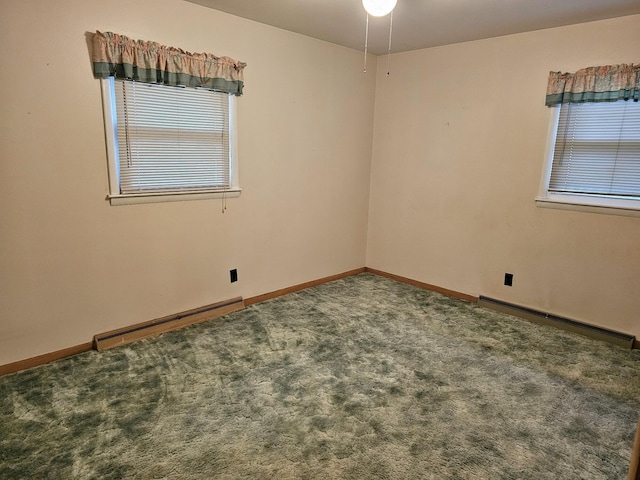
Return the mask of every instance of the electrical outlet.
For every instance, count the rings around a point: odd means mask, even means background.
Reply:
[[[238,281],[238,276],[237,269],[233,269],[231,270],[230,271],[230,279],[231,283]]]
[[[504,285],[507,286],[512,286],[513,284],[513,274],[509,273],[505,273],[504,280]]]

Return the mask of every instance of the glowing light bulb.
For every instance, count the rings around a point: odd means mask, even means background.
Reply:
[[[368,14],[377,17],[384,16],[390,13],[395,7],[397,3],[397,0],[362,0],[363,5]]]

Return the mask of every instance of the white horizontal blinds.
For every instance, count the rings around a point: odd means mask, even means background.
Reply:
[[[178,191],[223,190],[230,187],[229,127],[229,94],[204,89],[186,88],[119,80],[115,80],[117,119],[117,130],[120,176],[120,194]]]
[[[613,196],[640,197],[640,102],[626,101],[611,102],[562,104],[560,112],[549,191],[553,192],[580,193]]]

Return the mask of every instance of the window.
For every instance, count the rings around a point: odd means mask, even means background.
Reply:
[[[112,204],[138,203],[238,196],[240,192],[235,155],[235,99],[233,95],[200,88],[178,87],[109,78],[103,81],[103,96],[109,163],[110,199]]]
[[[547,163],[538,202],[580,205],[587,207],[596,207],[613,213],[634,214],[631,210],[640,210],[640,102],[619,100],[614,102],[580,103],[565,103],[555,107],[551,122]],[[627,212],[614,211],[610,209],[626,210]]]

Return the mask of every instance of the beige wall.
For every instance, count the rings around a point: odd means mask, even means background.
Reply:
[[[640,218],[538,208],[534,202],[541,176],[550,112],[544,105],[547,75],[550,70],[572,71],[592,65],[640,62],[640,15],[399,54],[393,57],[391,78],[385,78],[383,61],[378,65],[367,266],[474,295],[484,295],[640,336]],[[513,287],[503,286],[504,272],[514,273]]]
[[[106,3],[89,0],[0,0],[0,94],[4,112],[0,120],[0,365],[90,341],[94,334],[236,296],[248,297],[366,265],[466,293],[489,296],[639,335],[640,288],[640,218],[541,209],[534,202],[541,173],[549,115],[543,103],[548,70],[571,71],[589,65],[639,61],[640,15],[625,18],[393,55],[392,76],[386,79],[382,60],[376,75],[361,74],[361,53],[231,16],[178,0],[116,0]],[[106,202],[107,176],[100,88],[90,71],[88,31],[112,31],[186,49],[227,55],[247,62],[245,95],[238,101],[241,198],[230,200],[224,215],[218,200],[112,207]],[[502,287],[503,273],[515,273],[514,287]],[[230,285],[227,271],[238,267],[240,281]]]
[[[362,75],[362,53],[241,19],[178,0],[55,0],[0,1],[0,88],[2,111],[0,130],[0,365],[90,341],[94,334],[237,296],[248,297],[364,266],[375,87],[375,74]],[[92,78],[87,32],[111,31],[192,51],[208,51],[247,62],[245,95],[238,100],[241,198],[229,200],[227,212],[222,214],[219,200],[111,207],[104,199],[108,191],[104,134],[99,81]],[[239,282],[229,283],[229,269],[238,268]]]

